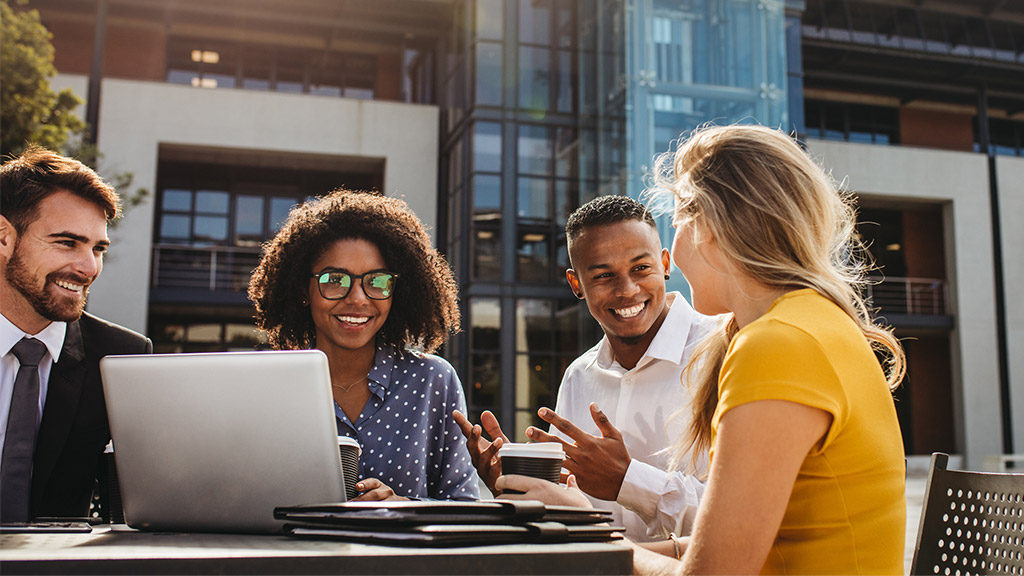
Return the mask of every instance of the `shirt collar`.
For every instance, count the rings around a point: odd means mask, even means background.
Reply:
[[[383,400],[386,395],[392,380],[397,357],[401,356],[401,353],[393,347],[381,344],[377,344],[373,366],[368,375],[370,391]]]
[[[687,336],[696,317],[696,313],[685,298],[678,292],[668,292],[666,296],[666,304],[669,308],[668,314],[642,358],[637,363],[638,367],[646,363],[647,359],[667,360],[676,364],[682,364]],[[599,345],[599,350],[591,365],[596,364],[600,367],[606,369],[614,363],[614,355],[607,335],[604,335]]]
[[[68,324],[64,322],[52,322],[36,334],[27,334],[16,326],[2,314],[0,314],[0,356],[4,356],[24,337],[34,338],[42,342],[49,352],[53,362],[58,362],[64,342]]]

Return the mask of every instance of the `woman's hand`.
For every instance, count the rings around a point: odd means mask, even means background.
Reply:
[[[351,501],[386,501],[409,500],[407,498],[396,495],[392,489],[378,479],[374,478],[369,478],[359,481],[356,485],[356,489],[361,493]]]
[[[515,500],[537,500],[549,505],[560,505],[593,508],[592,504],[583,492],[579,489],[574,475],[569,475],[568,480],[565,486],[541,479],[520,475],[510,474],[501,476],[497,479],[496,487],[501,493],[497,498]],[[524,494],[505,494],[504,490],[516,490]]]

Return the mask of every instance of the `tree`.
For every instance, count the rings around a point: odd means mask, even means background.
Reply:
[[[53,64],[54,52],[50,32],[44,27],[36,10],[13,10],[6,0],[0,2],[0,155],[19,154],[30,142],[55,150],[62,150],[72,134],[80,138],[86,128],[85,122],[71,112],[82,102],[69,88],[57,93],[50,87],[50,79],[58,73]],[[27,0],[15,0],[21,5]]]

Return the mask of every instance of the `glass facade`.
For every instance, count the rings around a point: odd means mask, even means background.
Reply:
[[[602,19],[611,16],[621,25],[623,3],[592,0],[466,0],[455,4],[451,34],[446,42],[443,105],[444,151],[442,160],[446,250],[459,279],[467,331],[453,339],[445,353],[465,378],[470,412],[474,418],[483,410],[495,411],[509,433],[521,439],[538,406],[554,404],[561,375],[568,363],[598,339],[600,330],[566,286],[564,274],[569,265],[564,232],[566,218],[577,206],[600,193],[619,192],[621,153],[622,134],[620,113],[606,115],[607,106],[597,95],[603,72],[594,66],[606,56],[621,57],[622,49],[602,37]]]
[[[447,208],[445,246],[458,276],[468,331],[452,340],[446,354],[466,380],[469,408],[474,418],[485,409],[495,411],[508,432],[521,440],[527,426],[538,424],[535,408],[555,403],[559,381],[569,362],[600,339],[600,328],[567,288],[563,274],[569,265],[564,229],[568,215],[581,204],[603,193],[639,196],[654,155],[667,151],[679,135],[709,121],[724,123],[744,121],[780,126],[787,122],[785,24],[783,1],[769,0],[464,0],[455,4],[451,34],[446,43],[443,106],[444,145],[443,206]],[[672,234],[667,218],[659,224],[666,247]],[[675,274],[670,288],[687,291],[680,274]]]
[[[678,139],[702,124],[760,123],[767,126],[788,128],[787,73],[785,4],[784,0],[629,0],[627,49],[628,111],[627,187],[630,196],[638,198],[643,188],[645,175],[652,167],[656,156],[671,149]],[[658,224],[664,246],[670,246],[672,233],[668,215],[659,218]],[[687,292],[682,276],[675,273],[669,288]]]

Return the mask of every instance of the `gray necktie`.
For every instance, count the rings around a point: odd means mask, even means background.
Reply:
[[[44,344],[38,340],[24,337],[11,350],[20,363],[15,381],[4,446],[0,475],[0,523],[28,522],[31,481],[38,415],[39,392],[40,388],[38,365],[47,350]]]

